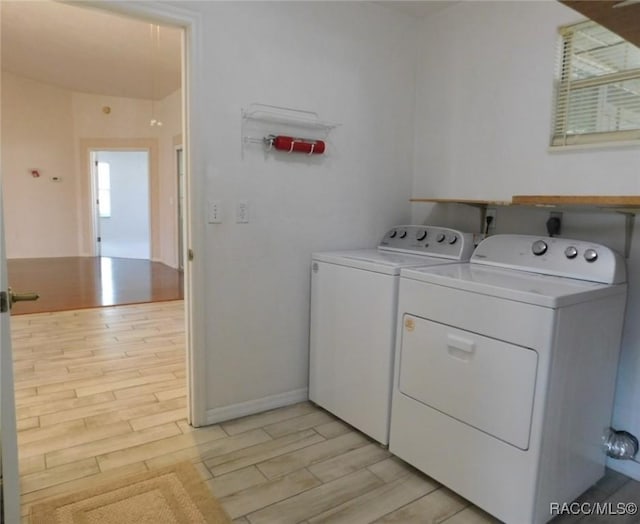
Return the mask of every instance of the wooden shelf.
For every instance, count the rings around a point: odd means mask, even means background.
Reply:
[[[634,195],[514,195],[510,201],[499,201],[464,199],[414,198],[409,201],[413,203],[438,203],[445,204],[454,203],[470,205],[481,208],[481,225],[484,225],[487,208],[493,206],[517,206],[573,208],[577,210],[594,211],[605,211],[625,214],[625,257],[629,258],[634,227],[635,215],[640,212],[640,196]]]
[[[486,200],[464,199],[429,198],[412,198],[409,202],[418,203],[426,203],[463,204],[481,207],[488,206],[506,206],[511,205],[511,201],[496,201]]]
[[[570,206],[589,207],[619,209],[631,209],[640,208],[640,196],[635,195],[623,196],[589,195],[514,195],[511,202],[514,205],[545,206]]]
[[[510,201],[492,200],[440,198],[411,198],[410,203],[434,203],[449,204],[453,203],[470,205],[479,207],[496,206],[510,206],[514,205],[527,206],[552,207],[559,206],[589,208],[600,208],[632,213],[640,210],[640,196],[634,195],[617,196],[613,195],[514,195]]]

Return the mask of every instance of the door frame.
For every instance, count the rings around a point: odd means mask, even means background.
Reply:
[[[184,211],[185,192],[184,169],[184,149],[181,143],[178,145],[174,145],[174,165],[176,170],[177,180],[176,202],[177,220],[177,263],[179,271],[184,271],[185,254],[184,223],[185,218]]]
[[[95,159],[95,151],[90,151],[90,164],[89,168],[90,178],[90,201],[91,211],[92,241],[93,251],[91,256],[102,257],[101,242],[100,217],[99,210],[99,182],[98,165],[99,161]]]
[[[206,352],[205,293],[205,237],[204,220],[195,219],[204,216],[204,195],[205,188],[203,167],[206,161],[205,149],[201,147],[203,131],[206,127],[204,97],[203,14],[191,10],[157,1],[144,2],[116,2],[105,0],[88,0],[81,4],[148,21],[172,25],[183,29],[182,48],[182,103],[183,125],[182,131],[185,166],[185,210],[184,237],[189,256],[184,270],[185,286],[185,321],[187,373],[188,420],[196,428],[207,424],[206,370],[207,366]]]
[[[94,163],[94,154],[101,152],[146,152],[148,157],[148,168],[147,177],[149,185],[149,229],[150,261],[160,261],[159,193],[158,150],[157,139],[80,139],[81,162],[88,174],[88,181],[83,176],[80,183],[81,201],[80,214],[88,219],[82,221],[84,228],[81,232],[81,240],[80,253],[86,253],[90,256],[101,256],[97,239],[100,233],[97,199],[97,174]]]

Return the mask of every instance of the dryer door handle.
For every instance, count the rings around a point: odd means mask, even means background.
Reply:
[[[472,340],[451,334],[447,334],[447,346],[449,354],[454,357],[463,360],[469,360],[474,354],[476,347],[476,343]]]

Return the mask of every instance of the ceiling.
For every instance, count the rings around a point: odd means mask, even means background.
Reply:
[[[178,89],[181,84],[181,29],[163,26],[159,30],[159,38],[156,38],[156,26],[134,19],[123,17],[95,9],[81,7],[50,1],[2,1],[1,34],[2,57],[2,70],[42,82],[77,91],[96,94],[159,100]]]
[[[178,89],[181,82],[181,30],[161,25],[159,42],[155,40],[151,24],[88,7],[47,0],[30,1],[18,0],[0,0],[2,4],[1,30],[2,70],[38,81],[77,91],[95,94],[159,100]],[[377,3],[417,18],[428,16],[457,2],[453,0],[436,1],[432,0],[413,1],[390,0]]]
[[[379,1],[375,3],[400,11],[417,18],[423,18],[452,5],[459,2],[459,0],[428,0],[414,1],[392,0],[385,1]]]
[[[610,30],[637,46],[640,46],[640,3],[636,0],[627,0],[623,1],[617,0],[559,0],[565,5],[575,10],[590,19],[595,21]]]
[[[77,91],[97,94],[159,100],[180,88],[181,79],[181,29],[165,26],[159,27],[159,39],[153,25],[139,20],[123,17],[96,9],[46,0],[33,1],[15,0],[2,0],[1,30],[2,70],[42,82]],[[564,4],[640,46],[640,0],[559,0]],[[385,0],[376,3],[417,18],[428,16],[459,2],[455,0],[427,0],[419,1]]]
[[[640,0],[559,0],[560,2],[621,36],[628,41],[640,47]],[[395,10],[404,12],[414,17],[423,18],[464,0],[421,0],[415,1],[387,0],[385,1],[377,1],[376,3]]]

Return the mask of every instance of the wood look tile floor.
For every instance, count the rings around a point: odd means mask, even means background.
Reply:
[[[104,483],[111,479],[185,460],[193,460],[209,487],[236,523],[253,524],[276,523],[418,523],[477,524],[497,521],[473,505],[388,453],[385,449],[326,412],[307,402],[196,430],[186,423],[186,407],[183,305],[182,301],[12,316],[23,523],[30,523],[29,512],[34,503]],[[637,501],[640,484],[612,471],[585,496],[591,499]],[[564,518],[557,522],[576,522],[580,519]]]

